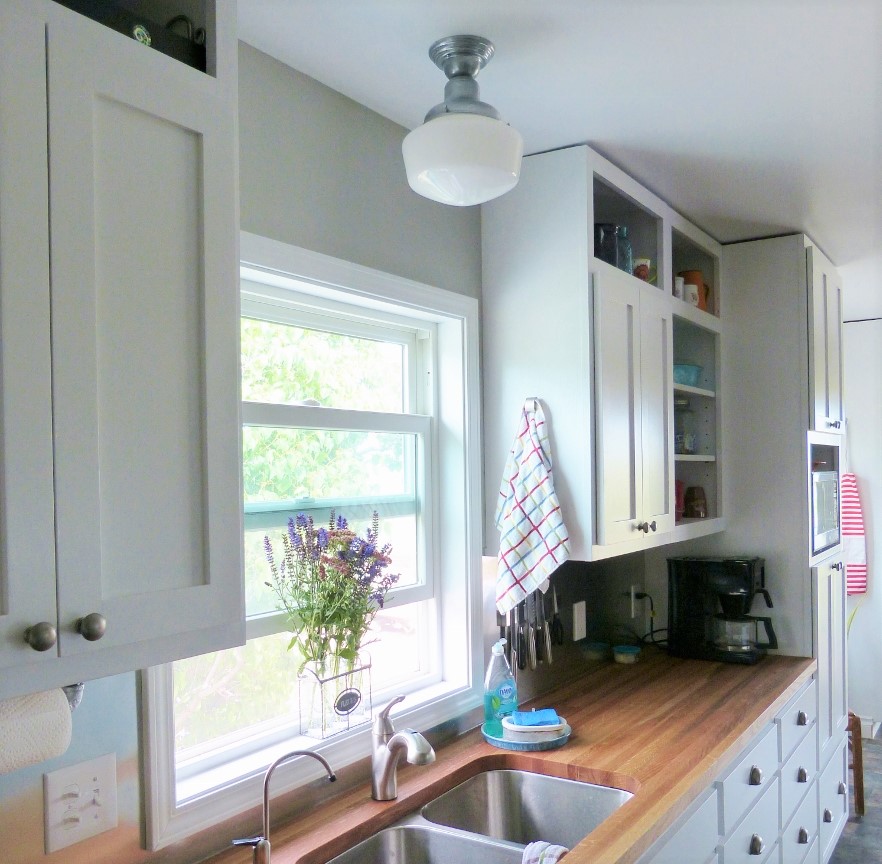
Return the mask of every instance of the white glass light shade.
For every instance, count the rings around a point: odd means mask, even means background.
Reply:
[[[408,134],[403,141],[402,148],[409,186],[420,195],[445,204],[463,206],[478,204],[500,196],[514,187],[518,183],[523,147],[522,136],[505,122],[481,115],[451,112],[432,119]]]

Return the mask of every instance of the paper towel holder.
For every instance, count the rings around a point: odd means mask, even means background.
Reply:
[[[85,682],[72,683],[61,688],[67,698],[71,713],[78,707],[82,700],[85,686]]]

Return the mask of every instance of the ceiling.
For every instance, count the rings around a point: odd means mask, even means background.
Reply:
[[[880,255],[882,248],[882,0],[332,0],[238,0],[240,39],[410,129],[419,124],[430,107],[441,101],[445,77],[428,59],[428,46],[438,38],[456,33],[480,34],[494,41],[497,53],[480,76],[481,96],[523,135],[527,154],[586,141],[722,242],[800,230],[809,234],[839,266]]]

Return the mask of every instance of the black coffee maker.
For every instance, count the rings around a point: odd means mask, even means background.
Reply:
[[[768,650],[778,648],[775,632],[770,618],[749,615],[755,595],[762,595],[768,608],[774,607],[765,586],[764,559],[743,557],[715,558],[683,557],[668,559],[669,600],[668,609],[668,652],[675,656],[748,664],[757,663]],[[761,626],[765,633],[765,641],[760,641],[758,633]]]

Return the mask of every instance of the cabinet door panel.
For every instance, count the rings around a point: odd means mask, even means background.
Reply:
[[[672,412],[673,348],[672,328],[673,323],[670,305],[660,293],[651,288],[641,293],[640,304],[640,377],[642,402],[641,425],[642,477],[643,503],[641,519],[656,524],[656,531],[665,532],[673,529],[675,518],[673,498],[672,458],[673,424]]]
[[[840,428],[844,417],[841,357],[841,284],[838,274],[830,261],[815,248],[807,247],[806,252],[806,264],[810,303],[810,335],[809,356],[811,389],[810,402],[813,407],[812,427],[818,431],[829,431]]]
[[[595,275],[595,383],[597,511],[597,543],[604,545],[634,538],[642,499],[640,369],[640,339],[638,293],[626,277],[604,272]]]
[[[50,17],[48,44],[53,286],[53,388],[56,449],[57,545],[62,655],[94,649],[74,632],[76,618],[97,610],[109,622],[101,647],[157,639],[192,630],[228,625],[237,632],[241,613],[238,381],[238,319],[234,172],[235,120],[212,79],[183,68],[61,8]],[[181,87],[181,77],[193,74],[193,87]]]
[[[35,652],[23,641],[26,628],[41,621],[56,624],[49,312],[48,180],[47,176],[45,36],[43,23],[4,4],[0,9],[0,479],[0,668],[46,662],[56,657],[56,651]]]
[[[818,721],[820,765],[825,764],[840,735],[847,726],[846,658],[845,651],[845,599],[844,568],[840,559],[834,558],[811,569],[816,597],[816,634],[815,653],[818,663],[817,679],[818,685]]]

